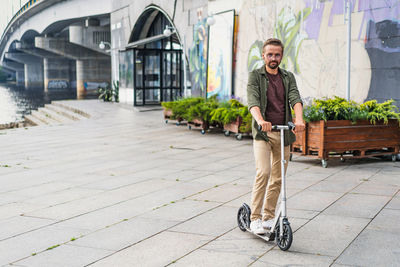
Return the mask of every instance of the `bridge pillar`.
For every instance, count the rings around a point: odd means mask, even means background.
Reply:
[[[69,66],[70,67],[69,61],[70,60],[66,59],[44,58],[44,88],[45,92],[56,89],[66,89],[71,88],[70,80],[71,81]]]
[[[15,61],[19,63],[24,64],[24,71],[25,89],[43,89],[43,59],[28,54],[22,53],[6,53],[5,58]]]
[[[3,61],[2,64],[5,68],[15,71],[16,79],[16,85],[19,86],[24,86],[25,84],[24,65],[13,61]]]
[[[88,94],[97,94],[97,90],[98,86],[103,86],[106,84],[110,84],[111,80],[111,61],[110,56],[101,52],[97,52],[92,49],[87,48],[83,46],[72,43],[64,39],[45,37],[35,37],[35,46],[37,47],[76,61],[76,79],[77,97],[81,98]]]
[[[111,74],[110,70],[111,68],[111,64],[110,60],[76,60],[77,86],[77,95],[81,96],[85,95],[87,91],[97,91],[99,86],[107,86],[105,81],[109,81]]]
[[[32,44],[20,44],[17,46],[17,50],[43,59],[43,67],[44,87],[44,91],[47,92],[52,90],[73,88],[75,87],[71,84],[75,84],[76,74],[73,73],[75,67],[71,70],[70,66],[73,61],[69,59],[50,52],[39,48],[34,47]]]
[[[16,85],[19,86],[25,86],[25,79],[24,70],[17,70],[16,73]]]

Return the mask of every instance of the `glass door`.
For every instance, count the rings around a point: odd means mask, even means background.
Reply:
[[[163,61],[162,67],[163,71],[162,80],[162,97],[163,101],[171,101],[175,100],[181,96],[181,51],[167,51],[162,51],[162,63]]]
[[[182,82],[181,67],[181,58],[182,50],[146,49],[134,49],[134,56],[134,104],[135,106],[148,105],[158,105],[163,101],[172,101],[178,99],[182,94],[182,90],[181,86]]]

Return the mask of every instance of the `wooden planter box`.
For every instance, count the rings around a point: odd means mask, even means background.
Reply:
[[[165,123],[168,123],[170,121],[174,122],[178,125],[180,125],[183,120],[184,122],[183,118],[181,118],[171,119],[172,114],[173,116],[172,110],[163,108],[163,114],[165,121]]]
[[[189,130],[194,129],[201,129],[201,133],[204,134],[208,130],[210,126],[208,121],[204,121],[203,119],[193,119],[192,121],[188,122],[188,126]]]
[[[355,124],[352,124],[351,121],[343,120],[337,121],[323,121],[307,123],[305,131],[296,135],[296,142],[292,144],[291,152],[306,156],[311,156],[321,159],[323,167],[327,167],[327,160],[332,157],[338,157],[343,161],[346,157],[357,158],[361,158],[385,155],[391,155],[394,160],[399,152],[400,142],[400,137],[399,122],[396,120],[389,120],[388,124],[378,123],[374,125],[367,121],[359,121]]]
[[[236,120],[230,123],[226,124],[224,124],[223,129],[224,127],[224,132],[225,136],[229,136],[231,132],[236,134],[235,135],[237,140],[242,140],[243,136],[243,134],[250,134],[250,132],[244,133],[239,130],[243,120],[240,116],[236,118]]]

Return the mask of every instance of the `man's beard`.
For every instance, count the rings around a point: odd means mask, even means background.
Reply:
[[[269,68],[274,69],[278,68],[279,64],[278,62],[274,61],[273,61],[269,63],[268,66]],[[274,63],[277,63],[275,65],[271,65]]]

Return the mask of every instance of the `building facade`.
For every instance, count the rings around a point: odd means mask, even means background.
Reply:
[[[281,66],[294,73],[302,96],[306,101],[316,97],[337,96],[346,97],[347,29],[343,0],[213,0],[138,1],[124,0],[114,4],[110,15],[111,32],[112,79],[120,82],[120,101],[137,105],[158,104],[162,101],[168,101],[184,95],[199,95],[207,97],[214,95],[224,99],[235,97],[246,103],[246,86],[249,71],[262,66],[262,43],[270,37],[280,38],[286,47]],[[351,19],[352,23],[351,36],[351,99],[360,102],[371,99],[382,101],[392,98],[400,102],[400,24],[400,1],[351,0]],[[166,35],[164,31],[167,27],[171,31],[172,35]]]

